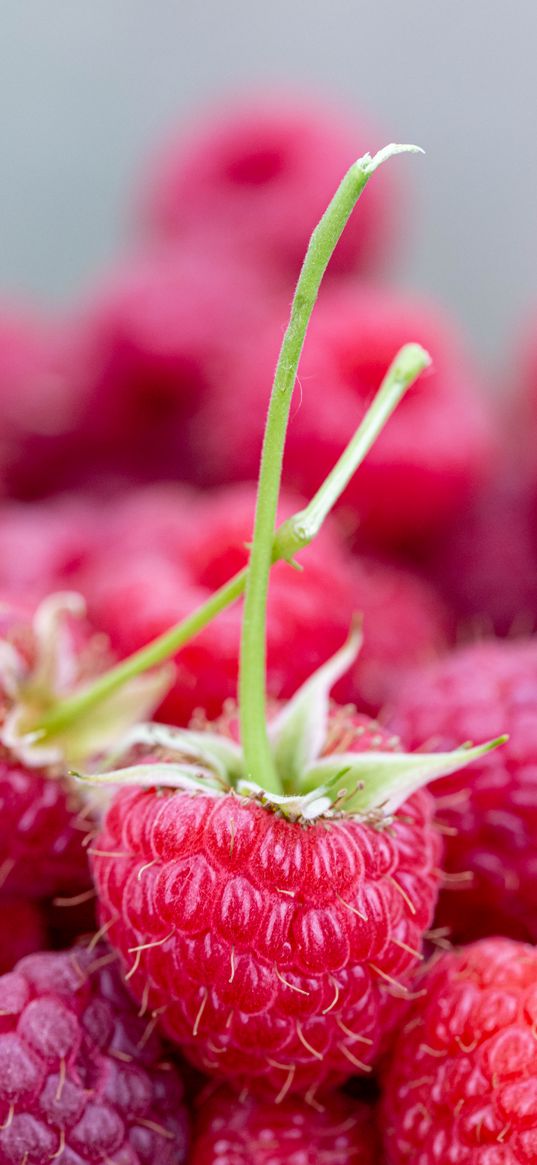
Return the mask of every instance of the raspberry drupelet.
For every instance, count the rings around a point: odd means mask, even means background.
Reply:
[[[76,948],[69,952],[32,954],[19,962],[12,972],[0,978],[2,1009],[0,1019],[0,1165],[48,1165],[53,1159],[60,1165],[139,1165],[181,1165],[186,1160],[187,1122],[181,1079],[177,1070],[165,1060],[164,1049],[146,1018],[139,1017],[122,987],[107,950],[90,951]]]
[[[439,957],[416,983],[419,993],[390,1052],[390,1063],[385,1077],[380,1126],[384,1132],[386,1165],[533,1165],[537,1155],[537,1059],[535,1035],[537,1012],[537,953],[534,948],[508,939],[490,938]]]

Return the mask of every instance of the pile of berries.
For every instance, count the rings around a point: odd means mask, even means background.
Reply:
[[[132,201],[137,248],[60,320],[4,302],[0,325],[0,1165],[532,1165],[537,1159],[537,569],[537,477],[533,436],[537,410],[537,331],[525,341],[516,393],[494,394],[443,310],[385,287],[386,266],[409,212],[394,164],[371,176],[401,146],[355,161],[375,133],[347,116],[297,97],[267,94],[214,113],[169,142]],[[278,362],[287,311],[298,278],[298,291]],[[276,384],[264,427],[274,365]]]

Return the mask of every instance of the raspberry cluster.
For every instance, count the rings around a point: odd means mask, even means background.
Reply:
[[[47,321],[20,304],[0,310],[0,1165],[411,1165],[529,1165],[537,1159],[536,956],[537,796],[537,540],[535,536],[535,344],[530,336],[515,404],[495,404],[464,341],[439,307],[382,287],[377,278],[403,229],[396,167],[377,167],[410,147],[391,146],[355,161],[368,130],[353,118],[297,96],[265,94],[222,108],[172,139],[147,170],[132,205],[136,247],[62,318]],[[297,278],[288,331],[282,331]]]

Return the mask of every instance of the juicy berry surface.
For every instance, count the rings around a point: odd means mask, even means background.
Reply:
[[[483,741],[504,732],[510,734],[507,743],[478,760],[470,769],[438,780],[433,787],[439,821],[445,826],[445,866],[452,879],[440,895],[439,920],[452,928],[455,937],[466,940],[486,934],[502,933],[517,938],[537,940],[537,921],[534,890],[537,873],[537,718],[537,640],[482,642],[453,652],[424,670],[412,674],[398,692],[389,722],[408,748],[449,749],[462,740]]]
[[[235,1094],[223,1089],[207,1099],[203,1098],[195,1131],[190,1161],[191,1165],[312,1165],[375,1165],[378,1159],[377,1137],[370,1108],[365,1104],[335,1093],[326,1099],[320,1111],[309,1106],[298,1098],[289,1098],[278,1105],[257,1100],[252,1097],[240,1101]]]
[[[290,1091],[309,1092],[370,1070],[402,1005],[405,984],[417,964],[422,938],[434,910],[438,879],[439,839],[431,826],[431,797],[423,791],[406,802],[389,828],[346,817],[318,821],[306,827],[283,819],[259,804],[233,793],[217,796],[200,793],[142,791],[134,788],[121,791],[115,798],[93,848],[93,864],[102,921],[112,945],[120,952],[130,988],[138,998],[148,1000],[164,1031],[196,1065],[213,1075],[283,1098]],[[333,714],[327,750],[393,747],[397,744],[372,721]]]
[[[537,1012],[537,953],[533,947],[505,939],[487,939],[459,951],[442,955],[418,983],[421,990],[391,1050],[380,1125],[384,1132],[387,1165],[520,1165],[533,1165],[537,1157],[537,1054],[535,1036]]]
[[[0,978],[0,1165],[48,1165],[53,1160],[63,1165],[181,1165],[186,1156],[187,1122],[182,1100],[183,1090],[177,1071],[165,1062],[161,1043],[132,1007],[106,954],[75,950],[63,953],[31,955],[19,962],[12,972]]]

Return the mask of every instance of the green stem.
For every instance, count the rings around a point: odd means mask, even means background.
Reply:
[[[290,319],[282,344],[274,378],[262,450],[253,538],[246,585],[239,673],[239,697],[241,740],[247,776],[268,791],[278,794],[283,792],[270,747],[266,719],[266,612],[269,576],[273,558],[273,544],[286,432],[298,365],[309,322],[326,268],[353,209],[370,177],[382,162],[397,153],[407,151],[415,152],[416,147],[390,145],[372,158],[368,155],[354,163],[345,176],[311,238],[302,267],[292,305]]]
[[[405,391],[429,361],[426,353],[416,345],[407,345],[396,357],[375,399],[346,450],[309,505],[281,525],[271,543],[270,564],[284,558],[289,561],[316,536],[324,520]],[[217,615],[241,596],[245,589],[248,573],[246,567],[218,590],[191,615],[101,676],[90,685],[50,707],[33,729],[43,739],[53,738],[107,699],[129,681],[146,671],[168,660],[183,646],[203,630]],[[371,160],[365,158],[356,163],[344,180],[329,211],[344,190],[346,198],[350,193],[350,186],[354,187],[354,205],[369,176],[385,158],[399,152],[420,152],[417,146],[388,146]],[[307,258],[318,243],[317,235],[327,216],[328,212],[313,235]],[[325,260],[319,254],[319,262],[325,264],[320,271],[319,282],[331,252]],[[263,667],[263,727],[264,723],[264,671]],[[305,335],[309,315],[302,323]],[[334,234],[331,244],[333,250],[338,238]],[[293,306],[294,311],[300,287],[300,280]],[[287,389],[287,412],[290,404],[290,393]],[[341,233],[350,209],[340,227]],[[278,367],[282,362],[283,349]]]
[[[33,729],[42,735],[42,739],[52,738],[93,709],[128,682],[144,672],[168,660],[183,646],[193,638],[224,609],[238,599],[245,589],[247,569],[245,568],[218,590],[192,614],[147,645],[116,665],[89,686],[53,706]]]
[[[308,505],[301,511],[296,513],[279,527],[274,540],[274,558],[290,560],[301,549],[313,541],[327,517],[369,451],[405,393],[431,361],[430,355],[417,343],[409,343],[402,347],[393,360],[374,399],[355,434],[332,470]]]
[[[430,362],[430,356],[416,344],[404,346],[395,358],[375,398],[355,434],[334,468],[308,506],[291,517],[278,528],[273,542],[272,563],[284,558],[289,561],[317,535],[324,521],[405,392]],[[91,711],[130,680],[171,658],[177,651],[198,634],[222,611],[238,599],[244,592],[248,570],[244,568],[218,590],[191,615],[98,678],[89,686],[53,706],[34,728],[46,738],[51,738]]]

